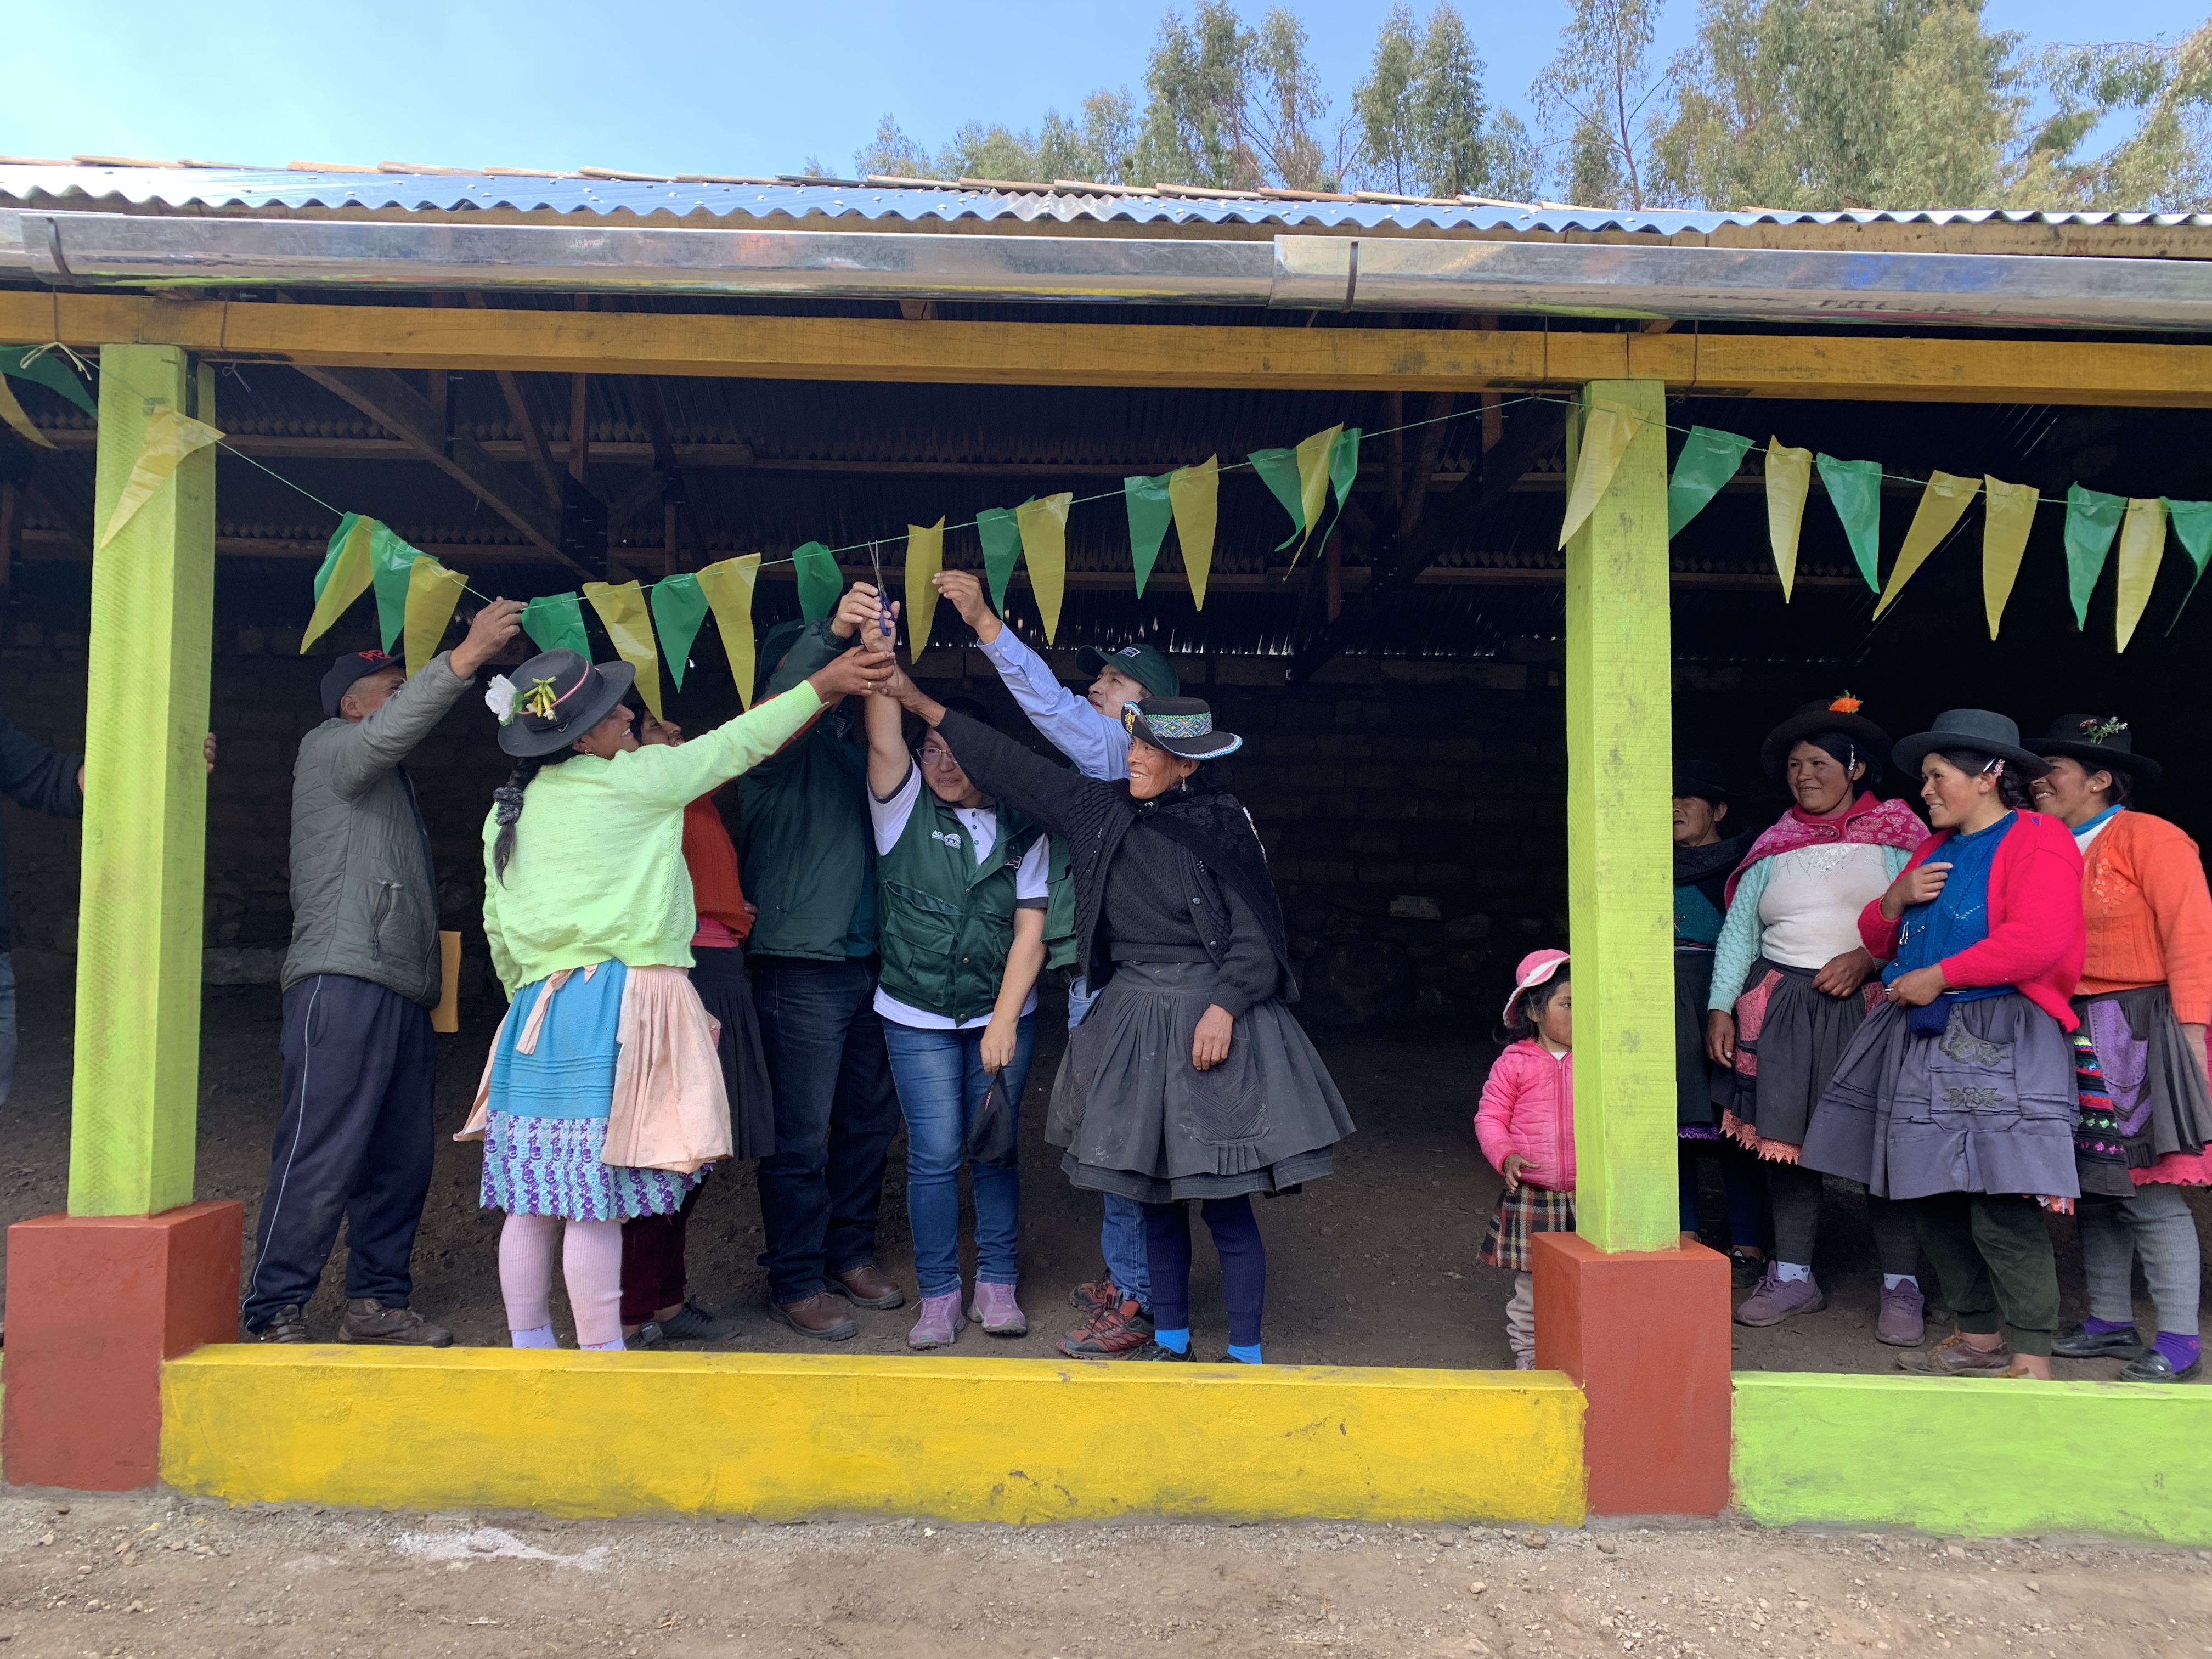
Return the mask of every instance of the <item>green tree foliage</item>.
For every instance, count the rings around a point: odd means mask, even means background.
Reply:
[[[2212,22],[2207,22],[2175,44],[2141,43],[2050,48],[2038,64],[2057,110],[2031,137],[2010,193],[2014,204],[2023,206],[2193,212],[2212,208]],[[2108,118],[2124,110],[2142,112],[2134,132],[2100,155],[2082,158],[2080,148]]]
[[[1986,30],[1978,0],[1704,0],[1697,42],[1674,65],[1675,107],[1654,143],[1656,189],[1667,198],[1722,208],[1826,209],[1986,205],[1999,195],[2024,108],[2016,34]]]
[[[1201,0],[1188,25],[1176,13],[1167,15],[1146,70],[1147,101],[1134,144],[1132,166],[1138,182],[1176,182],[1234,191],[1270,186],[1309,190],[1334,188],[1337,172],[1313,128],[1328,111],[1316,72],[1306,57],[1306,33],[1292,15],[1272,10],[1256,30],[1245,27],[1227,0]]]
[[[949,180],[967,178],[1043,184],[1061,178],[1102,183],[1125,182],[1133,137],[1133,108],[1127,91],[1101,90],[1088,96],[1073,118],[1050,109],[1036,134],[975,121],[966,122],[936,155],[931,156],[905,134],[891,114],[883,116],[874,137],[854,155],[854,168],[858,177],[886,176]],[[810,161],[809,169],[819,173],[819,165]]]
[[[1646,205],[1653,101],[1665,89],[1665,77],[1656,76],[1649,59],[1658,8],[1654,0],[1573,0],[1572,14],[1562,32],[1560,49],[1534,84],[1538,107],[1556,147],[1565,151],[1563,173],[1573,200],[1606,204]]]
[[[1353,161],[1359,182],[1367,189],[1447,198],[1466,193],[1502,198],[1532,191],[1534,160],[1525,128],[1510,112],[1489,111],[1481,81],[1483,65],[1458,11],[1449,4],[1438,4],[1424,29],[1417,29],[1411,9],[1395,4],[1381,27],[1369,75],[1353,91],[1352,112],[1358,137]]]

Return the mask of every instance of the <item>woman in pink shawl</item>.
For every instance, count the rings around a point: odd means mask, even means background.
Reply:
[[[1875,961],[1860,941],[1857,916],[1867,902],[1881,896],[1929,832],[1905,802],[1879,800],[1864,787],[1876,781],[1891,739],[1849,696],[1805,704],[1766,737],[1760,756],[1768,775],[1786,780],[1796,804],[1755,841],[1727,885],[1727,915],[1716,948],[1707,1033],[1708,1055],[1725,1070],[1717,1088],[1724,1132],[1768,1160],[1775,1247],[1763,1278],[1735,1315],[1739,1323],[1764,1327],[1826,1307],[1826,1297],[1811,1274],[1823,1179],[1797,1162],[1814,1112],[1842,1055],[1881,990]],[[1875,1334],[1893,1346],[1917,1346],[1923,1334],[1923,1301],[1916,1279],[1918,1244],[1910,1208],[1869,1197],[1869,1216],[1884,1277]]]

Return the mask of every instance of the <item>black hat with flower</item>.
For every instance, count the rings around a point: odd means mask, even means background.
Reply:
[[[2048,732],[2033,745],[2045,757],[2057,755],[2074,758],[2090,771],[2103,770],[2128,774],[2137,784],[2155,785],[2163,775],[2160,763],[2133,750],[2130,724],[2116,716],[2069,713],[2054,720]]]
[[[625,661],[595,666],[573,650],[552,650],[527,659],[509,676],[494,676],[485,696],[486,704],[500,720],[499,743],[505,752],[519,758],[542,757],[573,744],[609,714],[632,687],[636,670]]]

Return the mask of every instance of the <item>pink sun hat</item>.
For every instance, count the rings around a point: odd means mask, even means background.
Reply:
[[[1525,991],[1548,980],[1556,968],[1570,962],[1569,953],[1557,949],[1543,949],[1531,952],[1523,957],[1516,968],[1515,986],[1501,1016],[1501,1022],[1510,1024],[1515,1003]]]

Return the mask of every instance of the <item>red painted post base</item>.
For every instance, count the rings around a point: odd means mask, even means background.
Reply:
[[[235,1340],[241,1253],[242,1205],[224,1201],[193,1203],[149,1217],[77,1218],[58,1213],[15,1223],[8,1231],[5,1324],[4,1410],[0,1416],[0,1461],[7,1482],[119,1492],[148,1486],[159,1480],[161,1362],[206,1343]]]
[[[1588,1402],[1584,1436],[1589,1511],[1598,1514],[1716,1515],[1728,1504],[1730,1441],[1731,1275],[1728,1258],[1687,1238],[1677,1250],[1603,1253],[1572,1232],[1544,1232],[1533,1236],[1537,1367],[1563,1370],[1583,1389]]]

